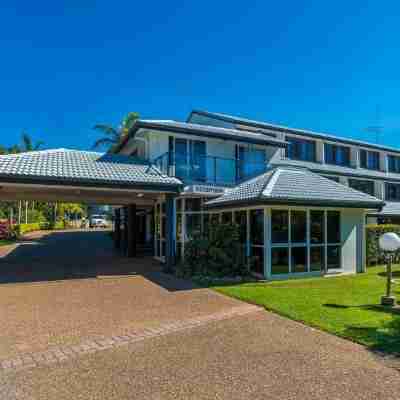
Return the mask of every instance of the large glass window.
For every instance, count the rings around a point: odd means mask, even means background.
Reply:
[[[340,259],[341,253],[341,247],[339,246],[329,246],[328,244],[327,249],[327,269],[340,269],[341,267]]]
[[[248,177],[255,176],[265,172],[266,166],[266,154],[264,149],[249,148],[242,146],[237,146],[237,179],[240,180],[244,179]]]
[[[271,215],[271,229],[272,243],[288,243],[289,239],[289,214],[288,210],[272,210]]]
[[[261,210],[250,210],[250,245],[251,263],[250,265],[254,273],[255,272],[264,275],[264,212],[261,208]]]
[[[349,187],[350,187],[361,192],[374,196],[374,183],[373,181],[365,180],[353,179],[349,179]]]
[[[310,140],[300,139],[288,136],[287,135],[286,140],[289,144],[287,148],[287,156],[289,159],[300,160],[315,162],[316,158],[316,147],[315,142]]]
[[[341,231],[340,220],[340,212],[336,211],[327,211],[327,242],[331,244],[336,243],[340,243],[340,235]]]
[[[292,272],[295,273],[307,272],[307,247],[303,246],[305,247],[292,247],[291,252],[291,264]]]
[[[400,157],[398,156],[389,155],[387,156],[388,160],[388,168],[389,172],[400,173]]]
[[[246,230],[247,224],[247,215],[246,211],[239,211],[235,212],[235,223],[238,225],[239,229],[239,238],[241,243],[245,245],[247,238],[247,228]]]
[[[313,244],[322,244],[324,241],[324,230],[325,232],[324,225],[324,211],[316,210],[311,210],[310,213],[310,243]]]
[[[348,147],[326,143],[325,142],[324,149],[325,157],[325,161],[327,164],[331,164],[345,166],[350,166],[350,148]]]
[[[374,170],[379,170],[379,152],[365,150],[361,149],[359,155],[360,153],[360,167],[363,168]]]
[[[186,214],[186,234],[187,238],[191,238],[196,235],[199,235],[201,232],[201,214]]]
[[[310,271],[320,271],[324,269],[324,263],[325,265],[324,256],[325,250],[324,246],[316,246],[310,248]]]
[[[291,211],[291,243],[305,243],[307,240],[307,215],[306,211]]]
[[[222,219],[221,217],[222,223],[227,224],[233,223],[232,222],[232,212],[223,212],[222,215]]]
[[[286,247],[279,247],[277,248],[272,248],[271,255],[271,275],[288,274],[289,272],[289,249]]]
[[[251,210],[250,213],[250,236],[252,245],[264,245],[264,214],[263,210]]]
[[[388,183],[386,183],[385,188],[385,200],[392,201],[400,201],[400,184]]]

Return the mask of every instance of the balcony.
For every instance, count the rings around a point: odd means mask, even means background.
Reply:
[[[185,183],[201,183],[218,185],[223,186],[234,186],[242,181],[263,173],[267,170],[267,162],[252,162],[235,159],[226,158],[211,156],[196,156],[192,159],[189,157],[167,152],[153,160],[153,164],[159,168],[164,174],[176,177],[180,179]]]

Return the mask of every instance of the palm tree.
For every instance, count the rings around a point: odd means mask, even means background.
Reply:
[[[27,152],[36,151],[40,149],[40,147],[45,143],[42,141],[38,141],[34,144],[31,138],[26,132],[22,132],[22,145],[20,149],[21,152]]]
[[[107,146],[109,149],[113,147],[121,142],[123,138],[127,136],[135,121],[139,119],[139,114],[135,112],[129,112],[122,121],[120,127],[116,128],[106,124],[97,124],[92,128],[103,133],[103,137],[97,139],[91,148],[95,149]]]

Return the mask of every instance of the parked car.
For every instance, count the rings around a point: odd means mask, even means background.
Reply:
[[[89,227],[92,228],[104,228],[108,227],[108,223],[105,217],[101,215],[92,215],[90,218],[89,223]]]

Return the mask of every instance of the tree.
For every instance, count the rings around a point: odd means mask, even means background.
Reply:
[[[26,132],[22,132],[22,146],[20,147],[20,151],[23,152],[28,152],[35,151],[39,150],[42,145],[43,147],[44,142],[42,141],[38,141],[35,143],[34,144],[30,136]]]
[[[115,146],[121,142],[129,133],[129,131],[137,120],[139,119],[139,114],[135,112],[129,112],[123,119],[120,126],[117,129],[107,124],[97,124],[92,128],[103,133],[103,136],[96,140],[92,147],[94,149],[105,147],[111,148]]]

